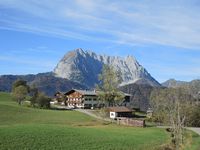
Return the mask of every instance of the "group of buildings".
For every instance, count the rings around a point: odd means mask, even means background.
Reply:
[[[98,92],[94,90],[93,91],[89,90],[81,90],[73,89],[65,93],[62,93],[58,92],[55,94],[56,98],[60,98],[59,97],[64,95],[65,103],[66,106],[76,108],[80,108],[84,109],[87,108],[91,109],[95,108],[100,107],[103,105],[104,105],[98,98]],[[125,96],[123,101],[123,105],[128,105],[126,104],[130,103],[130,96],[132,95],[124,93],[124,97]]]
[[[63,93],[57,92],[55,95],[56,99],[63,98],[64,100],[63,105],[66,105],[67,107],[85,109],[92,109],[96,108],[101,107],[104,105],[98,98],[98,92],[94,90],[93,91],[89,90],[81,90],[73,89],[65,93]],[[144,120],[139,120],[129,119],[133,117],[134,111],[135,110],[126,107],[126,105],[129,105],[131,96],[132,95],[124,93],[124,98],[121,106],[113,107],[107,107],[109,113],[109,117],[112,119],[117,119],[118,123],[121,124],[135,126],[144,126],[145,124]]]
[[[73,89],[65,93],[56,92],[55,97],[58,99],[64,96],[64,100],[63,105],[65,105],[68,107],[75,108],[88,109],[92,109],[96,108],[101,107],[104,105],[98,98],[98,92],[94,90],[93,91],[89,90],[81,90]],[[132,95],[124,93],[124,99],[122,100],[123,106],[117,107],[109,107],[110,117],[111,118],[122,117],[128,117],[132,115],[133,111],[134,110],[128,109],[130,108],[124,107],[130,103],[130,96]]]

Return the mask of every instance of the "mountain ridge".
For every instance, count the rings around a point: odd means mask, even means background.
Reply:
[[[58,91],[65,91],[70,90],[73,88],[81,89],[85,89],[86,87],[80,84],[66,79],[60,78],[54,76],[53,72],[48,72],[46,73],[33,74],[25,75],[1,75],[0,78],[0,91],[9,92],[11,91],[12,85],[14,82],[15,81],[19,79],[27,81],[27,84],[31,86],[32,85],[36,86],[39,90],[49,96],[54,96],[54,94]]]
[[[98,83],[98,76],[101,72],[102,69],[105,64],[113,66],[113,67],[117,73],[118,71],[122,76],[122,84],[125,85],[130,82],[132,81],[133,82],[138,79],[144,79],[148,81],[151,85],[156,86],[160,86],[160,83],[153,78],[142,65],[140,65],[138,61],[132,56],[121,57],[117,56],[99,55],[91,51],[86,51],[80,48],[69,52],[62,58],[54,69],[54,71],[53,71],[57,77],[65,78],[74,81],[81,83],[85,83],[85,86],[91,87],[95,87],[93,86]]]
[[[170,88],[168,87],[179,87],[188,83],[190,83],[186,81],[182,81],[173,79],[170,79],[166,81],[162,83],[161,82],[162,86]]]
[[[189,91],[191,95],[193,95],[195,98],[200,99],[200,79],[195,79],[191,81],[179,81],[174,79],[170,79],[170,80],[165,81],[167,82],[162,83],[163,86],[169,88],[183,88]]]

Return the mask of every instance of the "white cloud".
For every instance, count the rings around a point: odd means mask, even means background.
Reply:
[[[95,2],[97,1],[91,0],[75,0],[75,4],[77,4],[78,5],[80,9],[84,9],[82,10],[86,12],[91,12],[96,11],[94,10],[98,7],[97,6]]]
[[[0,56],[0,60],[6,62],[13,63],[17,63],[18,65],[22,64],[23,65],[31,65],[35,67],[40,67],[50,69],[52,69],[55,65],[56,64],[51,61],[42,60],[38,60],[36,61],[35,59],[25,58],[13,56]]]
[[[179,1],[178,0],[172,1],[151,1],[147,0],[137,1],[111,1],[99,0],[95,1],[91,0],[76,0],[72,2],[63,0],[52,1],[44,0],[39,1],[29,0],[0,0],[0,8],[7,8],[8,12],[2,9],[0,11],[4,12],[4,16],[0,20],[0,27],[5,28],[25,31],[65,38],[72,38],[84,40],[94,40],[102,42],[109,42],[122,44],[123,43],[131,45],[144,44],[157,44],[192,49],[200,49],[200,19],[200,13],[199,4],[196,0],[186,1],[187,0]],[[16,14],[13,16],[13,11]]]

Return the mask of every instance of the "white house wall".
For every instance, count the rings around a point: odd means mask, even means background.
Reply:
[[[117,113],[115,112],[110,112],[110,117],[111,119],[115,119],[117,117]]]

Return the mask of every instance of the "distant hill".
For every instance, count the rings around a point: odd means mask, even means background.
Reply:
[[[155,87],[145,82],[143,81],[145,80],[140,80],[142,81],[138,81],[138,82],[126,85],[120,87],[120,90],[124,92],[132,95],[131,97],[130,106],[128,106],[136,109],[140,109],[141,111],[145,111],[149,108],[150,96],[152,91],[156,88],[164,88],[160,86],[159,87]]]
[[[78,83],[71,81],[67,80],[69,79],[58,78],[60,77],[55,77],[53,73],[49,72],[50,73],[42,73],[35,75],[4,75],[0,76],[0,91],[5,91],[10,92],[12,87],[12,84],[15,80],[20,79],[27,81],[29,85],[35,85],[41,91],[50,96],[52,96],[58,91],[67,91],[73,89],[71,88],[82,89],[86,89],[86,87]]]
[[[164,86],[170,88],[179,88],[179,87],[187,89],[190,93],[191,94],[195,97],[199,97],[200,99],[200,81],[199,79],[193,80],[189,82],[182,81],[178,81],[174,79],[171,79],[161,84]]]
[[[176,88],[174,87],[179,87],[187,84],[189,82],[174,80],[176,79],[170,79],[162,83],[162,86],[170,88],[171,87]]]

